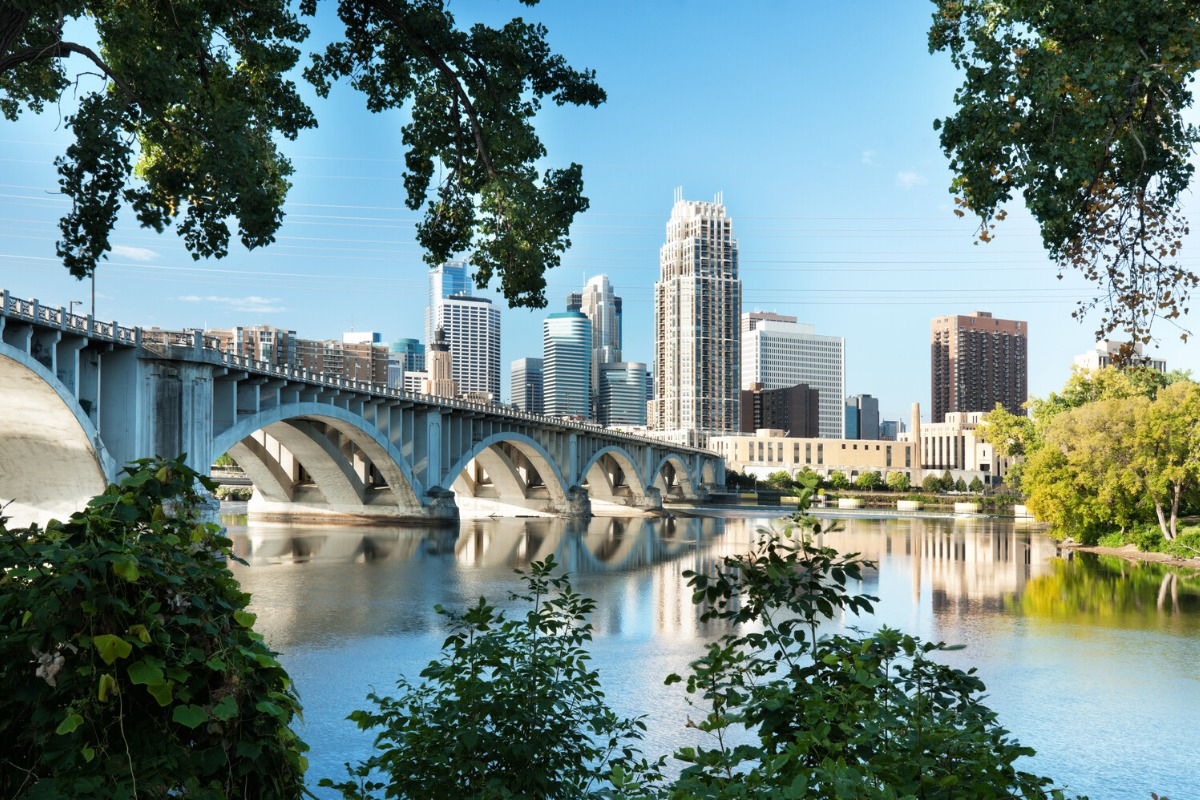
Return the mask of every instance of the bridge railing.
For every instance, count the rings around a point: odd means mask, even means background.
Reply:
[[[61,307],[44,306],[35,299],[25,300],[0,289],[0,315],[23,320],[129,346],[141,346],[164,355],[167,347],[190,349],[198,355],[202,353],[216,354],[219,361],[227,367],[269,377],[289,380],[381,398],[386,398],[477,412],[567,430],[602,434],[607,437],[628,442],[707,454],[711,451],[671,443],[651,437],[611,430],[593,422],[569,420],[530,413],[496,405],[423,394],[344,377],[314,372],[301,368],[277,365],[223,349],[219,338],[195,329],[177,331],[120,326],[115,322],[103,322],[88,316],[73,315]]]
[[[140,342],[141,329],[136,327],[126,327],[118,325],[115,321],[104,321],[96,319],[90,315],[76,315],[63,308],[43,305],[36,299],[26,299],[15,297],[6,291],[0,290],[0,315],[59,329],[92,338],[133,346],[137,346]]]

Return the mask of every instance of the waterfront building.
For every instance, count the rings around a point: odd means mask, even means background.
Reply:
[[[516,409],[529,413],[542,414],[544,410],[544,360],[540,358],[522,358],[511,362],[511,403]]]
[[[740,391],[739,411],[740,417],[739,432],[751,434],[760,429],[777,429],[785,431],[788,436],[804,438],[819,436],[820,391],[803,384],[777,389],[766,389],[760,382]]]
[[[424,372],[426,362],[426,349],[424,343],[415,339],[407,338],[393,341],[389,347],[388,366],[388,385],[394,388],[404,388],[403,376],[408,372]]]
[[[600,408],[600,365],[622,361],[622,300],[615,295],[606,275],[598,275],[588,281],[582,292],[568,294],[567,310],[580,312],[587,316],[591,325],[592,345],[591,367],[592,405],[593,418],[602,420],[607,413]]]
[[[441,300],[438,310],[438,325],[444,332],[445,340],[453,354],[453,377],[461,393],[490,394],[493,402],[500,401],[500,349],[501,345],[500,312],[489,299],[467,295],[451,295]]]
[[[953,315],[934,318],[931,323],[931,372],[932,422],[941,423],[951,412],[984,412],[992,410],[998,403],[1014,415],[1025,415],[1024,405],[1028,398],[1028,324],[1024,321],[994,318],[989,312],[976,311],[966,315]]]
[[[877,440],[881,438],[878,399],[867,394],[853,396],[846,399],[846,428],[845,439]]]
[[[567,311],[548,315],[543,324],[543,395],[544,413],[548,416],[567,416],[588,419],[590,412],[591,339],[590,322],[582,312]]]
[[[738,425],[739,319],[741,308],[738,244],[720,194],[713,203],[683,200],[682,191],[677,189],[660,256],[660,276],[654,288],[655,385],[649,413],[649,426],[671,438],[671,431],[685,431],[678,435],[686,440],[702,441],[707,434],[736,431]]]
[[[600,388],[598,394],[600,415],[597,420],[604,426],[644,426],[646,422],[647,399],[646,392],[646,365],[642,362],[618,362],[601,363],[599,371]]]
[[[923,476],[915,445],[905,442],[868,441],[838,438],[787,436],[784,430],[763,429],[752,435],[728,435],[709,438],[709,447],[725,458],[727,469],[764,478],[773,473],[783,471],[794,477],[806,469],[826,478],[837,470],[854,482],[863,472],[877,471],[884,480],[894,472],[904,473],[912,483],[919,483]]]
[[[796,317],[754,310],[741,316],[741,389],[747,389],[756,384],[762,384],[765,389],[779,389],[802,384],[819,391],[819,437],[842,438],[845,434],[845,350],[844,337],[817,334],[813,325],[798,323]]]
[[[463,261],[448,261],[429,270],[429,283],[428,302],[425,314],[425,342],[429,343],[433,341],[434,333],[442,321],[441,310],[442,301],[452,296],[470,296],[472,292],[472,282],[467,263]]]
[[[985,484],[1000,484],[1008,470],[1009,461],[997,453],[994,446],[980,437],[977,430],[987,412],[948,412],[942,422],[921,423],[919,404],[913,403],[911,431],[898,435],[898,440],[916,444],[918,456],[922,470],[941,476],[947,469],[954,478],[962,477],[967,484],[976,476]]]
[[[1100,340],[1096,344],[1093,350],[1075,357],[1073,366],[1083,369],[1094,370],[1109,366],[1113,363],[1115,357],[1127,343],[1118,341]],[[1157,358],[1143,356],[1143,347],[1141,343],[1133,343],[1133,363],[1140,363],[1147,367],[1162,373],[1167,371],[1165,360]]]

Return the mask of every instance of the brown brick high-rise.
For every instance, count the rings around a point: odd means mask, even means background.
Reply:
[[[997,319],[987,312],[974,312],[967,315],[957,315],[934,318],[931,324],[931,365],[932,423],[944,422],[947,412],[991,411],[998,402],[1014,415],[1025,415],[1024,405],[1028,397],[1028,323],[1023,321]]]

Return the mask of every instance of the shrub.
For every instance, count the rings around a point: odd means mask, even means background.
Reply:
[[[242,486],[220,485],[213,490],[214,496],[223,501],[249,501],[253,495],[253,486]]]
[[[847,476],[840,471],[835,470],[828,475],[827,482],[830,487],[835,490],[844,490],[849,488],[851,484]]]
[[[65,522],[52,521],[46,528],[7,529],[0,520],[0,740],[3,744],[0,796],[7,798],[103,797],[296,798],[302,795],[306,747],[288,727],[300,707],[287,675],[252,627],[255,617],[244,610],[249,599],[226,566],[230,545],[218,526],[199,519],[197,481],[211,491],[213,484],[178,461],[142,461],[126,469],[127,477]]]
[[[893,491],[902,492],[908,491],[911,487],[911,482],[908,476],[902,472],[891,472],[887,478],[887,484]]]
[[[847,590],[871,564],[813,544],[822,523],[799,514],[783,530],[763,530],[749,554],[727,557],[709,574],[686,573],[705,622],[718,621],[735,629],[710,646],[686,678],[686,688],[705,709],[695,726],[716,745],[683,748],[676,756],[687,764],[669,795],[672,799],[768,797],[855,798],[920,797],[930,800],[975,797],[1045,798],[1050,794],[1050,780],[1017,769],[1013,762],[1034,752],[1013,741],[981,699],[985,687],[972,670],[964,672],[936,662],[935,653],[949,648],[884,627],[872,636],[821,635],[819,626],[848,612],[870,612],[874,598]],[[744,725],[753,744],[729,734]]]
[[[1147,527],[1133,532],[1131,539],[1137,546],[1139,551],[1147,552],[1156,551],[1161,551],[1165,543],[1165,540],[1161,531],[1158,527]]]
[[[882,484],[882,479],[879,473],[875,471],[868,471],[859,475],[856,481],[857,488],[870,491],[879,488]]]
[[[973,478],[968,487],[970,491],[977,494],[983,492],[985,487],[982,481],[978,475],[973,477]]]
[[[924,491],[933,494],[940,493],[943,489],[942,479],[936,475],[930,474],[925,477],[922,482],[922,487]]]
[[[339,784],[323,778],[319,785],[337,788],[347,800],[367,799],[383,788],[387,796],[418,800],[510,798],[587,798],[607,796],[610,785],[629,798],[651,793],[660,765],[640,760],[632,745],[645,727],[639,719],[621,719],[604,703],[597,673],[589,668],[585,644],[591,640],[592,625],[585,620],[596,604],[574,592],[566,576],[551,576],[556,565],[552,556],[520,573],[525,592],[511,596],[529,608],[522,616],[510,618],[483,600],[460,616],[436,609],[449,618],[451,630],[440,660],[430,662],[416,685],[400,677],[397,698],[368,694],[377,711],[355,711],[350,717],[363,729],[378,729],[373,756],[353,767],[346,765],[351,778]]]

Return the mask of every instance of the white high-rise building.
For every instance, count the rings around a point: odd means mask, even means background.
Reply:
[[[819,436],[825,438],[843,438],[845,429],[845,356],[844,337],[817,335],[813,325],[798,323],[795,317],[765,312],[750,312],[742,315],[741,334],[741,388],[748,389],[758,382],[767,390],[784,388],[805,384],[819,391]]]
[[[648,425],[659,431],[699,431],[698,443],[709,434],[738,430],[739,320],[741,309],[741,286],[738,274],[738,246],[720,194],[713,203],[683,200],[682,190],[677,190],[671,216],[666,227],[666,241],[660,251],[660,278],[655,285],[655,332],[654,399],[649,403]]]
[[[442,301],[451,296],[470,296],[472,284],[467,263],[462,261],[448,261],[429,271],[429,294],[425,317],[425,341],[427,345],[433,342],[435,332],[440,322],[440,308]]]
[[[1096,344],[1094,349],[1074,358],[1074,366],[1084,369],[1095,370],[1111,365],[1125,343],[1120,341],[1100,340]],[[1167,372],[1165,360],[1153,357],[1144,357],[1142,343],[1134,343],[1132,364],[1140,363],[1149,368],[1163,373]]]
[[[543,323],[543,397],[544,413],[548,416],[576,416],[588,418],[590,413],[591,335],[589,319],[581,312],[569,311],[549,315]]]
[[[606,426],[644,426],[646,421],[646,365],[642,362],[610,362],[601,365],[599,371],[600,386],[598,392],[600,414],[597,421]]]
[[[595,418],[600,419],[605,415],[599,405],[600,365],[621,361],[622,335],[622,300],[615,295],[607,275],[598,275],[588,281],[582,292],[568,295],[567,310],[580,312],[586,315],[591,323],[592,341],[591,382],[593,397],[593,410]]]
[[[499,402],[501,381],[500,366],[500,311],[486,298],[457,295],[452,295],[440,301],[437,327],[442,329],[452,357],[453,378],[461,394],[490,395],[492,401]]]

